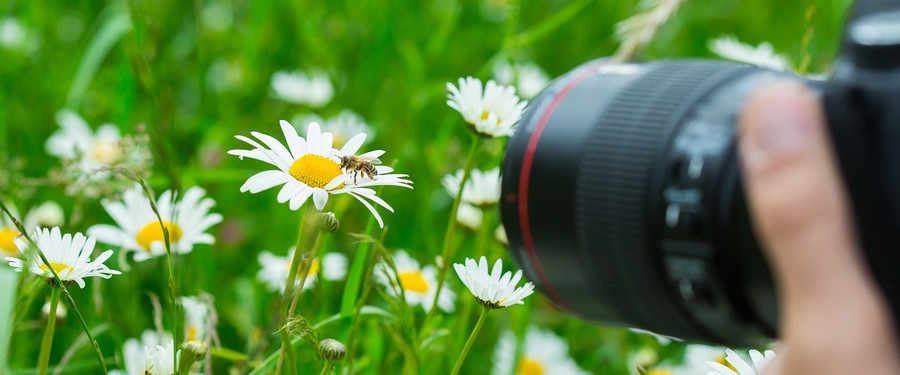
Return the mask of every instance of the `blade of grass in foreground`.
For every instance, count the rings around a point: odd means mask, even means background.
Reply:
[[[15,304],[15,293],[18,289],[17,285],[18,281],[17,273],[10,268],[0,268],[0,285],[4,285],[4,288],[0,288],[0,374],[5,373],[8,360],[9,345],[12,333],[12,321]]]

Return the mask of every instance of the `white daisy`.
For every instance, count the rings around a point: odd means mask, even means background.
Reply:
[[[175,352],[174,347],[175,345],[173,340],[169,340],[165,346],[160,345],[152,346],[145,346],[144,351],[144,370],[146,375],[173,375],[177,364],[181,355],[181,349]],[[173,352],[175,355],[179,358],[173,358]]]
[[[209,307],[206,302],[196,297],[181,297],[180,300],[184,309],[185,321],[185,342],[194,341],[206,342],[209,315]]]
[[[103,264],[112,254],[113,250],[106,250],[94,260],[89,261],[96,242],[93,237],[86,237],[80,233],[62,235],[58,226],[51,229],[36,229],[32,237],[36,244],[60,279],[67,284],[73,282],[78,284],[81,289],[85,287],[84,278],[95,276],[107,279],[114,275],[121,274],[116,270],[112,270]],[[52,278],[52,273],[36,254],[32,253],[28,262],[18,258],[6,257],[10,265],[18,272],[22,272],[25,266],[30,264],[29,271],[47,278]],[[20,251],[24,253],[28,245],[23,238],[16,238],[15,242]]]
[[[494,76],[498,83],[502,85],[514,85],[520,96],[526,99],[532,98],[545,88],[549,82],[549,78],[546,74],[539,66],[532,62],[528,62],[524,64],[517,64],[513,65],[504,59],[495,65],[493,71]]]
[[[283,295],[286,281],[289,275],[293,252],[291,248],[285,257],[278,256],[266,251],[261,252],[257,258],[262,268],[257,274],[257,278],[267,286],[270,291],[277,291]],[[346,277],[348,261],[345,255],[341,253],[334,252],[325,254],[322,258],[320,263],[319,259],[313,259],[303,289],[304,291],[313,287],[317,281],[320,272],[325,279],[331,281],[336,281],[341,280]],[[302,276],[298,274],[295,286],[299,285]]]
[[[481,226],[483,218],[483,211],[476,207],[462,201],[458,207],[456,220],[461,225],[473,231],[478,231]]]
[[[488,269],[488,263],[486,257],[482,256],[478,262],[470,258],[465,258],[465,265],[457,263],[453,264],[457,274],[463,283],[481,304],[492,309],[507,307],[516,304],[524,304],[523,299],[532,294],[535,286],[529,281],[521,287],[515,288],[522,276],[522,271],[518,270],[514,275],[509,271],[503,274],[502,260],[498,258],[489,274]]]
[[[308,115],[295,117],[293,123],[306,124],[313,122],[320,124],[322,130],[332,133],[334,147],[341,147],[353,136],[360,133],[366,133],[367,137],[364,144],[368,143],[373,139],[374,131],[365,121],[363,117],[357,113],[348,109],[344,109],[335,116],[325,119],[318,115],[313,113]]]
[[[61,129],[54,133],[47,141],[45,146],[48,153],[55,156],[66,159],[78,159],[79,167],[83,173],[91,173],[101,167],[115,165],[121,158],[123,153],[119,143],[121,137],[119,130],[114,124],[102,124],[95,134],[85,121],[74,112],[67,110],[61,110],[55,115]]]
[[[568,343],[551,332],[532,326],[527,329],[524,345],[524,351],[521,358],[515,359],[516,341],[514,334],[510,331],[505,331],[501,336],[494,354],[494,365],[492,375],[534,375],[538,374],[571,375],[590,374],[581,369],[569,354]]]
[[[386,286],[388,293],[394,296],[400,295],[402,287],[407,303],[412,306],[421,304],[427,313],[433,306],[434,298],[437,287],[437,269],[432,265],[420,266],[418,262],[403,251],[397,251],[392,257],[398,275],[383,261],[376,265],[375,277],[377,281]],[[454,303],[456,296],[454,292],[448,288],[442,288],[437,307],[446,312],[453,312],[455,308]],[[396,285],[398,278],[400,285]]]
[[[229,154],[259,160],[274,165],[278,170],[267,170],[250,177],[240,188],[241,192],[257,193],[284,184],[277,197],[279,203],[289,202],[290,210],[297,210],[311,197],[317,210],[323,210],[330,194],[348,194],[358,200],[371,212],[383,228],[383,221],[369,200],[393,212],[393,208],[377,195],[371,187],[387,185],[411,188],[412,182],[406,179],[406,174],[392,174],[393,168],[380,165],[375,166],[378,175],[369,178],[364,174],[341,170],[340,160],[342,156],[356,155],[367,136],[364,132],[354,136],[339,150],[332,149],[333,135],[327,132],[322,133],[317,123],[309,123],[306,140],[299,136],[293,126],[286,121],[281,121],[281,128],[286,140],[287,147],[271,136],[257,132],[250,132],[266,146],[239,134],[236,138],[254,147],[250,150],[237,149],[228,151]],[[385,153],[382,149],[359,154],[361,158],[376,159]]]
[[[165,334],[161,337],[157,332],[150,330],[145,330],[142,334],[140,340],[133,338],[128,339],[124,344],[123,353],[124,370],[115,370],[109,371],[109,375],[145,375],[145,348],[156,348],[161,342],[167,342],[172,340],[170,335]]]
[[[483,208],[495,205],[499,200],[501,192],[500,186],[501,182],[499,167],[488,171],[482,171],[478,169],[472,169],[468,180],[463,188],[462,197],[462,202]],[[464,174],[464,170],[458,170],[455,174],[443,176],[442,183],[447,191],[454,198],[459,190],[460,183]]]
[[[461,114],[467,123],[471,125],[476,133],[490,137],[507,136],[511,135],[527,104],[527,101],[521,101],[516,95],[513,87],[498,85],[494,80],[489,80],[483,90],[482,82],[478,79],[471,77],[459,78],[459,88],[447,82],[448,96],[447,104]]]
[[[271,81],[271,85],[275,98],[285,101],[298,104],[306,104],[312,107],[317,108],[321,107],[330,102],[334,95],[334,88],[330,80],[325,72],[320,70],[317,70],[307,73],[301,71],[289,72],[280,71],[273,74]]]
[[[156,215],[153,211],[149,201],[140,186],[136,184],[134,188],[125,191],[122,195],[122,201],[103,201],[102,204],[117,225],[97,224],[88,229],[88,233],[102,242],[112,245],[120,246],[125,250],[134,252],[134,259],[139,262],[166,254],[163,230]],[[168,232],[172,252],[182,254],[191,252],[195,244],[214,244],[215,238],[204,231],[223,220],[220,214],[208,212],[216,204],[211,198],[205,197],[205,191],[199,187],[193,187],[187,190],[180,201],[176,201],[173,193],[169,189],[160,195],[156,203],[159,213]]]
[[[786,57],[780,54],[776,54],[771,44],[767,42],[764,42],[755,47],[742,43],[735,36],[722,36],[709,42],[709,49],[716,54],[723,58],[780,71],[788,70],[791,65]]]
[[[775,356],[775,352],[771,350],[766,350],[763,354],[757,350],[750,350],[749,355],[753,364],[752,366],[731,349],[725,349],[726,356],[725,357],[726,364],[712,361],[708,361],[707,364],[714,369],[706,375],[755,375],[762,374],[763,370],[766,366]]]

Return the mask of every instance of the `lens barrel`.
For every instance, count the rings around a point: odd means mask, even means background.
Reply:
[[[736,115],[749,92],[781,74],[734,63],[711,61],[666,61],[643,64],[612,64],[599,59],[585,64],[553,82],[532,102],[508,144],[503,169],[501,211],[512,254],[528,277],[561,309],[589,320],[644,329],[671,336],[730,345],[756,345],[774,336],[777,322],[775,288],[751,230],[743,198],[734,140]]]

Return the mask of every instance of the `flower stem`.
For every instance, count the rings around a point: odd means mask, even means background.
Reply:
[[[329,373],[331,368],[331,361],[325,361],[325,363],[320,374],[321,375],[325,375]]]
[[[15,218],[0,198],[0,210],[10,219],[29,245],[30,250],[37,254],[41,261],[47,268],[51,274],[54,282],[60,288],[63,295],[78,318],[85,333],[91,343],[101,368],[104,375],[108,374],[103,355],[99,347],[98,343],[93,337],[87,325],[74,300],[69,293],[66,286],[41,250],[27,232],[21,222]]]
[[[296,364],[289,334],[284,327],[290,317],[290,305],[291,305],[298,273],[303,255],[303,245],[312,224],[318,220],[314,220],[315,211],[311,208],[307,208],[304,212],[298,227],[298,236],[293,256],[292,257],[290,270],[285,283],[284,293],[282,297],[281,307],[282,311],[279,324],[280,330],[279,332],[282,340],[278,363],[276,367],[276,375],[280,375],[282,370],[283,363],[287,360],[288,364],[288,373],[292,374],[296,374]]]
[[[60,288],[53,286],[51,290],[50,311],[49,311],[47,324],[42,341],[38,363],[39,375],[46,375],[48,370],[50,353],[51,349],[56,319],[56,315],[60,294]]]
[[[479,135],[474,135],[464,167],[464,172],[454,199],[446,229],[441,254],[442,265],[441,263],[438,268],[438,282],[432,305],[436,307],[445,282],[448,265],[452,263],[451,257],[452,253],[453,234],[455,233],[457,213],[462,197],[463,188],[468,180],[475,163],[478,152],[482,139]],[[425,326],[431,320],[438,309],[432,308],[429,312],[424,322]]]
[[[474,341],[486,320],[487,315],[489,308],[484,306],[476,324],[466,343],[457,360],[451,373],[451,375],[457,375]]]

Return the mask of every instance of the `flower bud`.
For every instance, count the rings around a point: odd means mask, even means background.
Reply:
[[[322,226],[322,230],[326,232],[333,233],[339,229],[340,225],[338,220],[333,212],[325,212],[320,214],[320,218]]]
[[[326,360],[331,361],[339,361],[343,359],[346,354],[346,347],[340,342],[336,340],[328,338],[321,341],[319,345],[319,349],[320,353]]]

